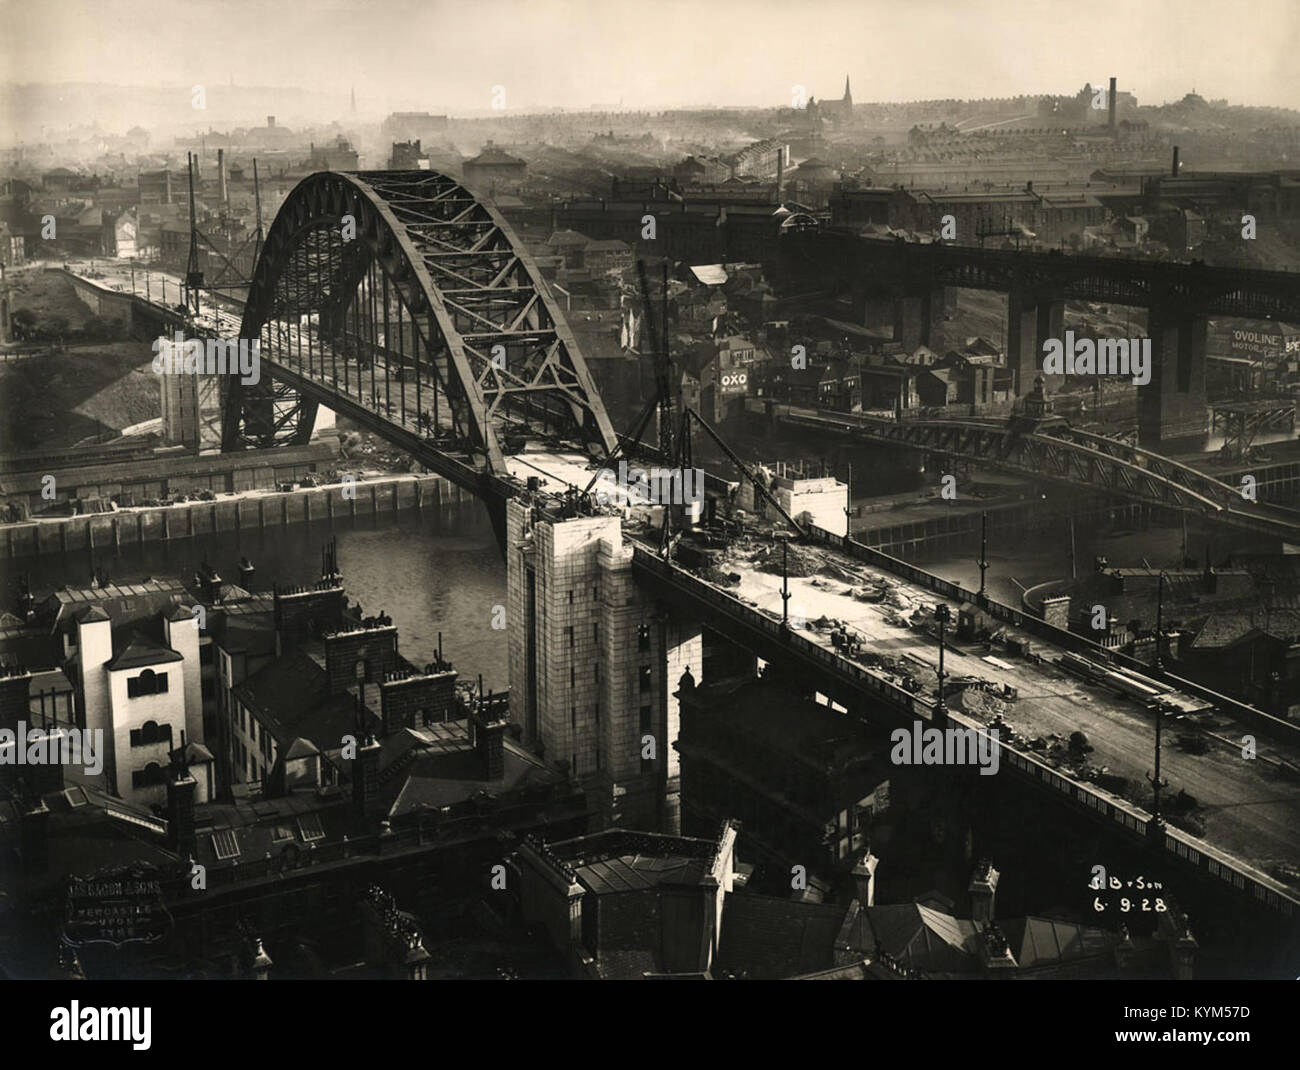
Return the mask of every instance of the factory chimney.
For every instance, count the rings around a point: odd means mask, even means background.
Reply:
[[[228,203],[227,176],[224,161],[224,149],[219,148],[217,165],[218,167],[218,201],[224,208]]]
[[[1177,177],[1179,173],[1179,169],[1180,165],[1179,160],[1179,147],[1174,145],[1172,155],[1172,164],[1171,171],[1172,177]]]
[[[1116,99],[1117,87],[1117,78],[1113,76],[1109,78],[1108,108],[1109,106],[1108,119],[1108,128],[1111,133],[1116,132],[1116,125],[1117,103]]]
[[[776,189],[776,200],[779,206],[783,201],[784,185],[784,169],[785,157],[788,147],[782,144],[778,149]]]

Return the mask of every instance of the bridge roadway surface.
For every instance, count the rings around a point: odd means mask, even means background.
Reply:
[[[1253,761],[1242,759],[1239,747],[1213,739],[1207,755],[1187,755],[1172,744],[1183,727],[1166,717],[1161,774],[1170,782],[1169,794],[1184,789],[1199,800],[1207,842],[1294,889],[1300,889],[1300,780],[1279,776],[1275,762],[1282,761],[1300,769],[1300,746],[1278,742],[1255,733],[1260,757]],[[1063,743],[1073,731],[1083,731],[1094,748],[1090,763],[1142,784],[1153,763],[1154,712],[1104,687],[1088,684],[1054,665],[1052,652],[1041,665],[994,646],[995,663],[988,660],[982,645],[959,642],[944,654],[949,682],[964,674],[1018,689],[1018,699],[1007,704],[1004,717],[1015,731],[1028,739],[1056,734]],[[937,640],[932,635],[887,622],[891,611],[907,619],[918,606],[931,615],[937,594],[893,574],[867,565],[820,545],[815,549],[849,582],[820,575],[789,579],[791,619],[813,622],[826,618],[841,622],[861,636],[864,650],[900,659],[932,702],[937,696]],[[699,584],[729,593],[778,621],[781,617],[781,576],[760,570],[752,559],[762,543],[728,553],[718,567],[741,576],[739,587],[719,587],[698,579]],[[1226,740],[1238,740],[1249,730],[1217,710],[1191,715],[1198,726]],[[886,582],[900,608],[860,601],[850,591]],[[829,651],[834,651],[829,628],[807,623],[798,634]],[[652,531],[632,538],[647,552],[654,553],[657,542]],[[962,698],[952,694],[948,705],[961,711]],[[955,626],[958,607],[949,601]],[[970,712],[978,723],[990,718]],[[1290,877],[1275,865],[1290,866]]]
[[[1209,753],[1194,757],[1172,745],[1179,732],[1178,722],[1167,720],[1161,768],[1173,794],[1182,788],[1197,798],[1205,825],[1204,840],[1292,888],[1300,891],[1300,784],[1276,773],[1276,761],[1300,768],[1300,747],[1257,735],[1259,759],[1242,760],[1239,748],[1213,739]],[[1087,684],[1048,661],[1039,664],[995,650],[996,661],[987,660],[981,644],[967,649],[960,641],[946,651],[945,668],[950,681],[959,676],[981,677],[997,687],[1008,684],[1019,692],[1003,714],[1012,728],[1027,739],[1054,734],[1064,740],[1074,731],[1084,731],[1094,749],[1088,760],[1114,774],[1142,783],[1152,764],[1153,712],[1105,687]],[[844,580],[820,575],[790,578],[790,614],[797,623],[833,619],[860,634],[865,650],[900,658],[931,698],[937,694],[937,642],[932,635],[888,623],[891,612],[908,618],[915,607],[933,611],[936,594],[897,575],[855,560],[828,546],[815,549]],[[543,450],[531,442],[524,452],[506,458],[510,477],[520,482],[538,475],[544,491],[560,492],[572,486],[584,487],[597,468],[585,455]],[[781,577],[758,569],[753,556],[767,543],[756,541],[730,550],[720,568],[741,575],[739,587],[716,587],[697,577],[699,585],[731,594],[775,620],[781,619]],[[656,553],[658,541],[645,507],[631,507],[624,535],[644,552]],[[197,325],[227,338],[239,337],[240,315],[208,304]],[[1226,740],[1239,739],[1248,729],[1219,711],[1193,715],[1199,726]],[[886,583],[897,606],[864,602],[852,597],[852,589]],[[829,629],[804,623],[798,634],[833,652]],[[409,398],[405,415],[412,424],[417,414]],[[961,699],[954,694],[949,705],[960,711]],[[126,272],[110,272],[109,286]],[[955,624],[958,607],[949,602]],[[1276,866],[1290,866],[1290,877]],[[330,382],[342,394],[342,383]]]

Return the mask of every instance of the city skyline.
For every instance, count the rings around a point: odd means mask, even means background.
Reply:
[[[672,0],[656,8],[656,19],[642,26],[628,4],[608,5],[594,11],[568,0],[538,10],[490,0],[468,11],[392,0],[373,5],[348,2],[304,5],[315,25],[302,27],[303,6],[269,11],[242,0],[208,5],[178,24],[158,16],[166,9],[151,0],[134,0],[93,6],[58,1],[35,8],[11,2],[0,4],[0,16],[12,30],[5,60],[10,85],[88,83],[145,88],[204,86],[215,95],[228,86],[315,92],[346,99],[353,87],[365,112],[418,106],[464,115],[556,110],[656,110],[687,107],[788,107],[798,85],[814,97],[838,98],[847,73],[859,102],[1006,97],[1065,92],[1085,83],[1102,86],[1111,74],[1143,104],[1171,103],[1191,91],[1249,106],[1289,107],[1300,100],[1300,76],[1288,61],[1300,39],[1300,10],[1282,0],[1254,8],[1268,34],[1233,34],[1228,5],[1215,2],[1188,7],[1163,1],[1126,13],[1122,36],[1098,24],[1095,11],[1075,4],[991,3],[973,12],[926,0],[901,12],[882,4],[822,4],[804,49],[790,43],[788,8],[772,3],[744,4],[743,50],[732,63],[718,63],[718,44],[742,16],[736,0],[723,0],[706,10]],[[186,40],[209,42],[178,64],[164,61],[190,47]],[[910,41],[922,49],[887,50],[872,44],[884,40]],[[292,51],[278,44],[291,31],[302,44]],[[493,91],[505,88],[505,109],[493,110]],[[563,49],[570,62],[555,64],[555,51]],[[970,64],[972,51],[992,62]],[[833,25],[832,39],[819,39]]]

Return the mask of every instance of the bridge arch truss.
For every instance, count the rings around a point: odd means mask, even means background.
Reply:
[[[497,210],[448,176],[430,170],[314,173],[296,186],[276,216],[255,267],[239,337],[259,341],[262,377],[256,385],[229,378],[223,416],[223,449],[230,450],[304,441],[310,435],[316,405],[325,404],[405,443],[412,436],[483,474],[505,475],[505,457],[527,437],[554,436],[597,458],[609,455],[616,438],[581,351],[530,255]]]

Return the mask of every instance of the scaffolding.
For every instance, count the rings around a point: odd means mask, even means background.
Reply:
[[[1296,404],[1294,399],[1276,398],[1218,403],[1213,406],[1212,431],[1224,437],[1223,456],[1234,461],[1246,459],[1256,437],[1261,431],[1286,430],[1295,431]]]

